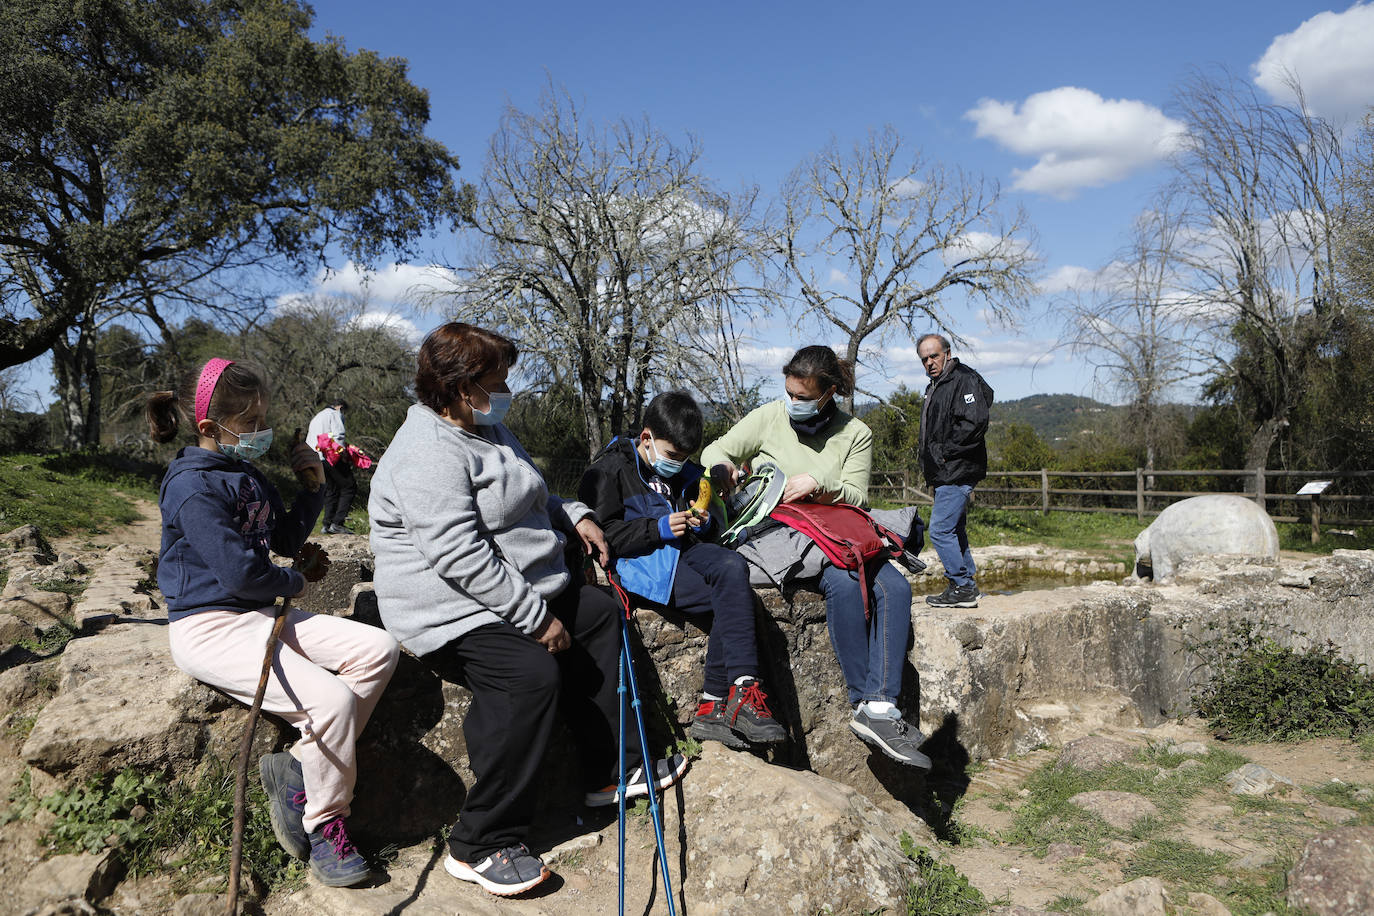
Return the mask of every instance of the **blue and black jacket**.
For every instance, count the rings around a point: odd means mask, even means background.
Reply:
[[[166,600],[169,620],[176,620],[194,612],[212,609],[251,610],[271,605],[278,597],[299,594],[305,581],[300,572],[273,564],[269,551],[288,557],[295,556],[309,536],[323,504],[323,492],[302,491],[290,511],[286,510],[277,489],[250,463],[229,458],[220,452],[187,446],[171,463],[161,485],[162,540],[157,571],[158,585]]]
[[[697,536],[691,533],[676,539],[667,528],[667,515],[687,508],[698,492],[697,482],[704,474],[703,466],[689,460],[678,474],[665,480],[639,457],[633,437],[623,436],[615,438],[594,460],[581,479],[577,498],[592,508],[600,522],[614,560],[614,569],[626,589],[660,605],[669,603],[681,548],[693,543]]]

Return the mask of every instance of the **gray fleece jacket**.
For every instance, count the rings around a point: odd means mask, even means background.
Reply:
[[[586,505],[549,494],[545,481],[513,434],[500,424],[470,433],[449,423],[426,406],[414,404],[374,471],[368,508],[371,522],[370,540],[375,559],[374,586],[384,627],[413,654],[424,655],[483,625],[506,620],[527,634],[536,631],[547,616],[546,601],[561,592],[571,581],[562,551],[576,523],[594,514]]]

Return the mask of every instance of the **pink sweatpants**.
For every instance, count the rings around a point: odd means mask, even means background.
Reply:
[[[356,777],[356,742],[397,665],[399,644],[383,630],[354,621],[292,609],[283,630],[261,708],[286,720],[300,731],[301,739],[291,750],[301,762],[307,798],[303,821],[307,832],[349,813]],[[273,607],[252,611],[208,610],[189,615],[169,624],[170,647],[174,663],[189,675],[251,705],[261,673],[263,655],[275,616]]]

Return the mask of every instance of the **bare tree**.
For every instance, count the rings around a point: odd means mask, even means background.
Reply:
[[[839,331],[846,341],[846,357],[859,364],[865,343],[903,337],[913,341],[933,325],[960,339],[947,308],[947,296],[957,289],[986,305],[996,319],[1008,320],[1021,310],[1033,289],[1032,274],[1037,262],[1033,233],[1025,214],[1018,210],[1008,222],[999,213],[1000,189],[995,183],[926,163],[919,154],[907,154],[900,136],[889,126],[844,151],[834,142],[797,168],[783,185],[783,257],[787,271],[798,287],[804,312]]]
[[[1336,238],[1341,210],[1342,144],[1338,130],[1306,109],[1300,87],[1293,83],[1297,104],[1292,107],[1261,101],[1250,84],[1227,76],[1218,78],[1196,75],[1178,92],[1178,102],[1188,130],[1176,159],[1175,188],[1183,202],[1192,237],[1183,251],[1192,276],[1189,282],[1199,313],[1211,319],[1201,354],[1212,363],[1213,390],[1226,390],[1246,409],[1253,430],[1245,458],[1247,468],[1261,469],[1299,399],[1310,362],[1344,314],[1345,304],[1336,280]]]
[[[1192,342],[1201,317],[1183,285],[1180,237],[1183,228],[1166,194],[1157,208],[1139,214],[1133,224],[1129,243],[1112,262],[1092,275],[1091,280],[1054,304],[1064,321],[1060,342],[1092,367],[1096,384],[1122,398],[1129,406],[1128,429],[1144,449],[1146,469],[1154,469],[1171,412],[1167,404],[1167,392],[1200,373]]]
[[[645,121],[622,120],[603,130],[583,122],[571,98],[550,86],[534,114],[509,108],[491,142],[472,221],[483,243],[453,288],[430,295],[428,301],[448,308],[457,317],[502,328],[516,338],[527,357],[521,367],[547,385],[565,384],[578,393],[587,448],[594,455],[605,435],[637,422],[648,393],[656,386],[690,387],[719,399],[723,385],[738,385],[738,346],[749,315],[768,309],[769,295],[759,279],[763,265],[754,218],[756,191],[731,196],[716,190],[701,172],[701,149],[693,140],[679,147]]]

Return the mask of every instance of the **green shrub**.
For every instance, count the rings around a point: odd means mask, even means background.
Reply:
[[[1234,737],[1286,741],[1329,735],[1355,737],[1374,731],[1374,682],[1364,666],[1341,656],[1339,648],[1330,642],[1298,651],[1282,645],[1251,621],[1244,620],[1223,625],[1209,624],[1206,638],[1185,644],[1210,672],[1207,680],[1193,689],[1192,698],[1196,709],[1215,729],[1224,730]]]

